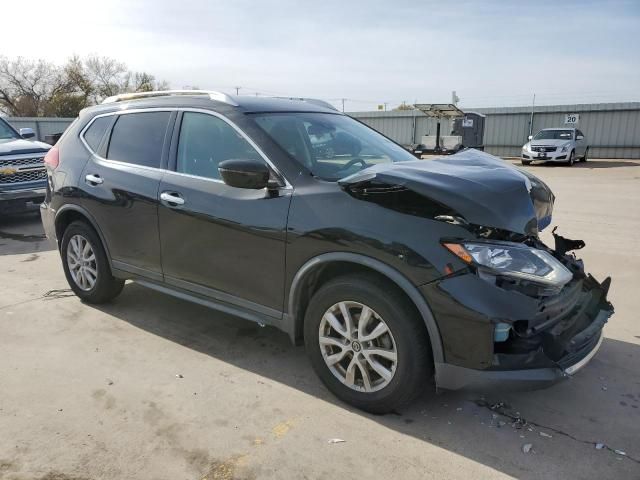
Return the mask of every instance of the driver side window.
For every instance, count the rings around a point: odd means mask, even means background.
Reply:
[[[220,176],[218,169],[220,162],[230,159],[242,159],[264,161],[258,153],[241,134],[225,121],[212,115],[194,112],[184,112],[179,134],[176,171],[181,173],[219,180]]]

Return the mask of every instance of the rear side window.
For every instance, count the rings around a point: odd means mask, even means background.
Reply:
[[[264,161],[258,153],[234,128],[224,121],[212,115],[190,112],[185,112],[182,121],[178,146],[177,165],[177,172],[208,178],[220,179],[218,168],[219,163],[228,159],[242,159]]]
[[[98,152],[98,148],[105,133],[113,117],[108,116],[106,117],[100,117],[94,120],[90,127],[85,131],[84,135],[84,139],[90,148],[94,152]]]
[[[170,112],[146,112],[119,115],[113,128],[106,158],[141,166],[159,168],[161,163],[161,155]]]

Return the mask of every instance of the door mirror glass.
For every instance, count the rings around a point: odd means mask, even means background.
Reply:
[[[263,189],[269,184],[270,170],[264,162],[254,160],[234,159],[221,161],[218,167],[221,177],[224,183],[232,187],[250,189]]]
[[[530,136],[529,134],[528,139],[530,142],[533,138],[533,136],[531,135]]]
[[[35,137],[35,133],[33,129],[31,128],[20,128],[19,131],[21,137],[25,139],[31,138]]]
[[[584,137],[583,135],[577,135],[576,138],[577,140],[581,140],[585,138]]]

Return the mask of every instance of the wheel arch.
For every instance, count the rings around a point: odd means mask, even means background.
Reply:
[[[290,286],[285,319],[286,329],[295,343],[302,337],[305,309],[311,296],[309,292],[313,293],[312,286],[322,273],[329,271],[329,276],[333,277],[337,273],[353,273],[354,271],[373,272],[389,281],[399,288],[415,306],[425,323],[435,363],[444,361],[443,350],[439,330],[434,317],[426,301],[417,288],[400,272],[394,268],[376,259],[364,255],[347,252],[334,252],[319,255],[307,261],[297,272]]]
[[[54,224],[56,237],[58,241],[58,248],[61,248],[63,234],[67,227],[73,222],[79,220],[84,221],[90,225],[95,231],[100,239],[101,242],[108,259],[109,265],[112,269],[111,258],[108,246],[104,236],[95,219],[86,209],[78,205],[72,204],[66,204],[59,208],[56,213]]]

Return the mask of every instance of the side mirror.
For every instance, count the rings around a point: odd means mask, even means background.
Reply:
[[[582,135],[577,135],[576,138],[576,140],[580,140],[584,139],[584,136]]]
[[[20,128],[19,131],[20,136],[25,139],[31,138],[35,137],[35,133],[33,129],[31,128]]]
[[[270,171],[268,167],[265,163],[256,160],[234,159],[230,159],[220,162],[218,169],[224,183],[232,187],[248,189],[262,189],[267,187],[269,183]]]
[[[530,136],[529,134],[528,139],[530,142],[533,138],[533,136],[531,135]]]

